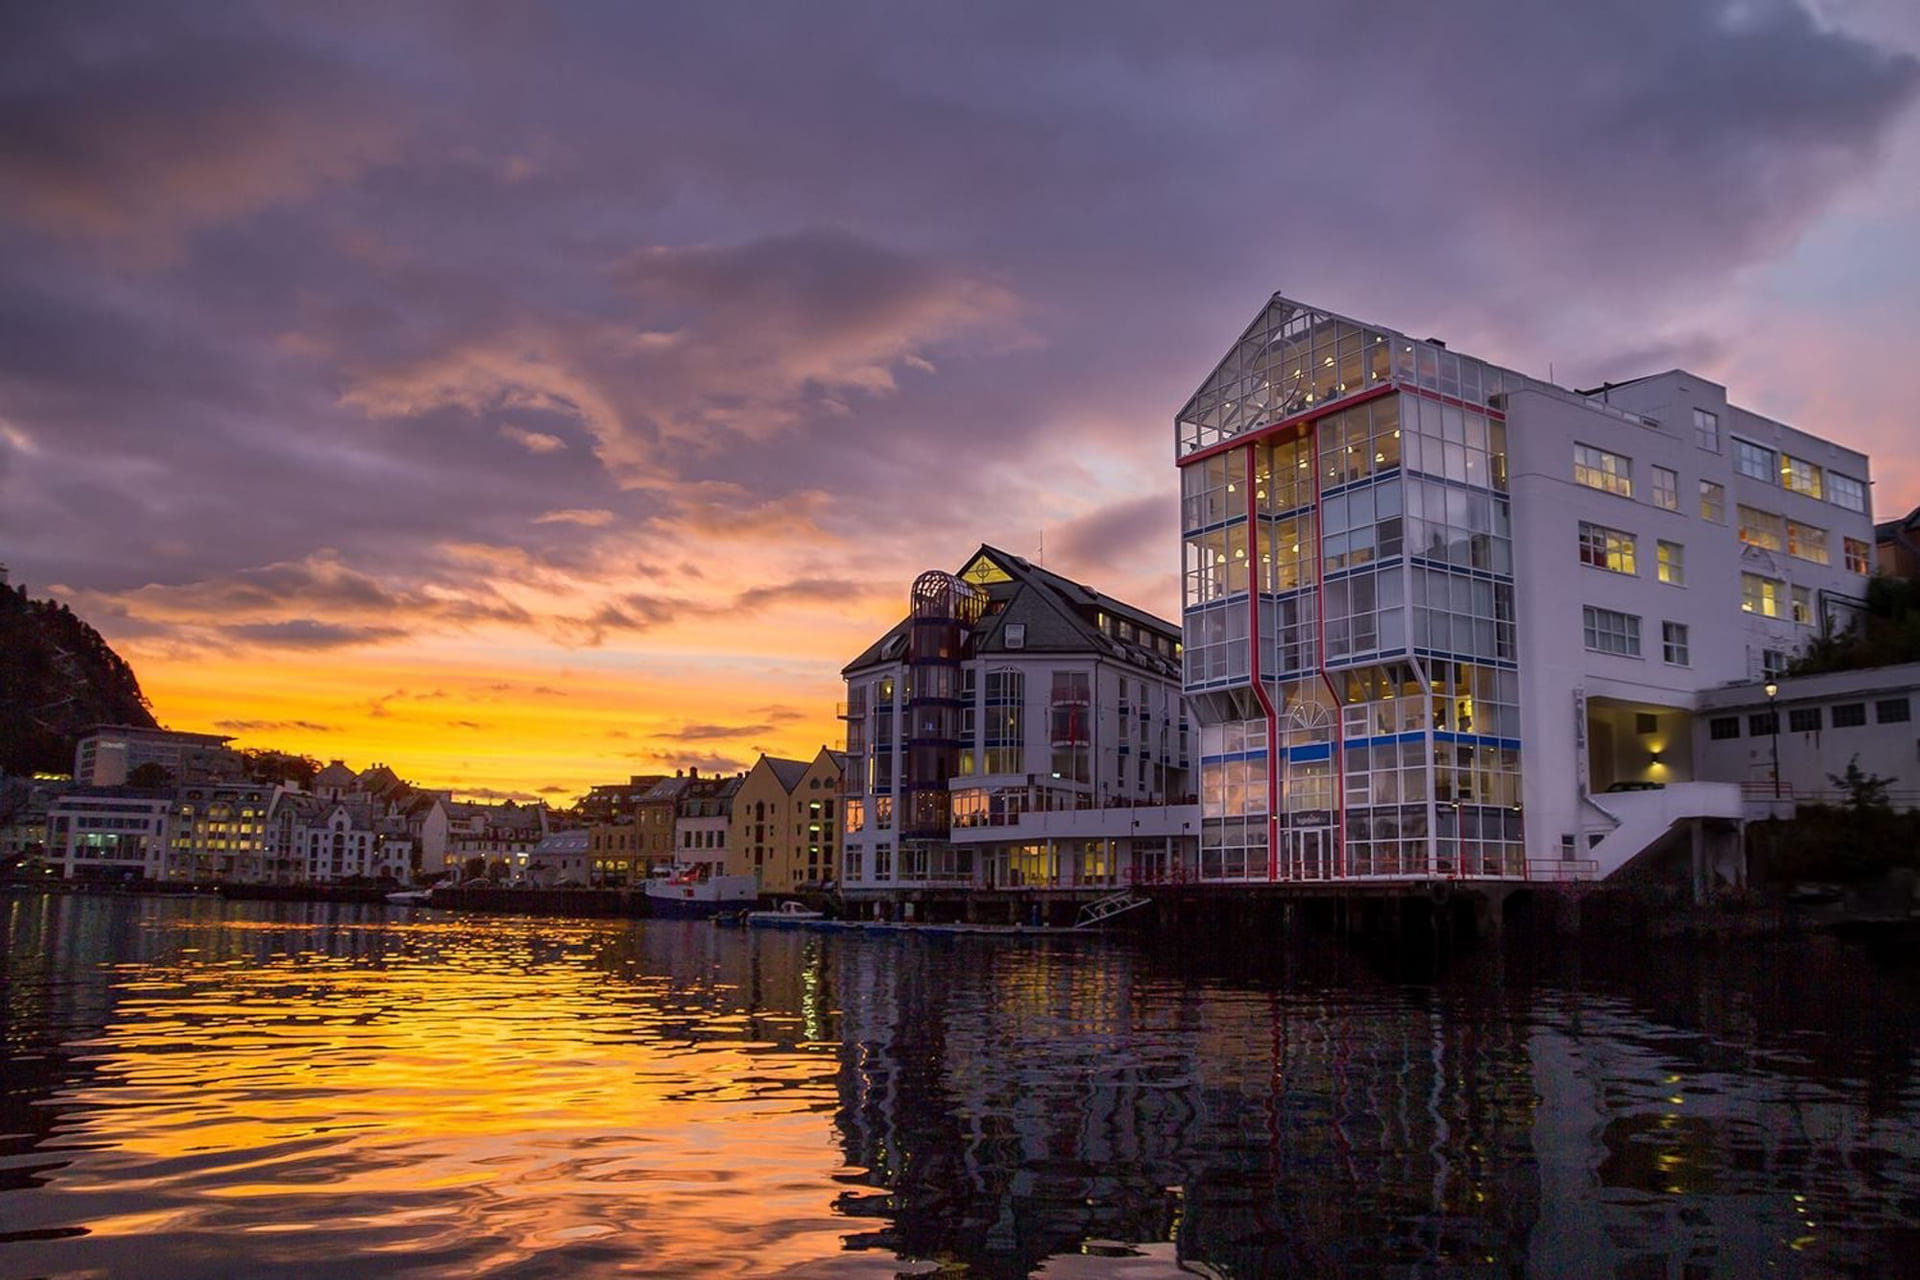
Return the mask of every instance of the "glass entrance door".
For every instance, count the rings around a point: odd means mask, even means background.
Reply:
[[[1333,831],[1329,828],[1301,828],[1287,830],[1285,834],[1287,855],[1283,868],[1286,879],[1294,880],[1324,880],[1332,877]]]

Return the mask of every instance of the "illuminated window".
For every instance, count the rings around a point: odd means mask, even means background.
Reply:
[[[1626,497],[1632,497],[1631,459],[1589,446],[1576,443],[1574,475],[1576,482],[1585,486]]]
[[[1793,556],[1814,563],[1825,565],[1830,563],[1827,530],[1788,520],[1787,525],[1787,551]]]
[[[1657,543],[1658,575],[1659,581],[1671,585],[1685,585],[1684,545],[1662,540]]]
[[[1631,533],[1583,522],[1579,526],[1579,557],[1582,564],[1630,575],[1636,573],[1635,539]]]
[[[1699,484],[1700,518],[1716,523],[1724,523],[1725,518],[1724,511],[1725,502],[1724,487],[1718,483],[1702,480]]]
[[[1785,521],[1781,516],[1739,504],[1737,511],[1739,524],[1738,535],[1743,543],[1776,552],[1785,548]]]
[[[1866,574],[1870,572],[1870,549],[1864,541],[1851,538],[1843,538],[1844,561],[1847,571],[1857,574]]]
[[[1823,473],[1821,468],[1814,464],[1782,453],[1780,460],[1780,479],[1782,486],[1790,490],[1818,499],[1824,497]]]
[[[1742,593],[1742,610],[1773,618],[1783,616],[1782,582],[1749,573],[1743,573],[1741,577]]]

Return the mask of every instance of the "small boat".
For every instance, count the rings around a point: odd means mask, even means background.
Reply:
[[[385,895],[385,899],[389,904],[407,906],[424,906],[430,904],[431,891],[426,889],[414,889],[393,892]]]
[[[757,876],[724,874],[717,863],[697,862],[678,865],[668,876],[650,878],[643,887],[650,915],[661,918],[703,919],[722,913],[750,909],[759,896]]]
[[[807,921],[816,921],[824,918],[823,913],[808,907],[802,902],[795,900],[785,900],[774,910],[752,911],[745,914],[745,922],[752,925],[775,927],[798,924]]]

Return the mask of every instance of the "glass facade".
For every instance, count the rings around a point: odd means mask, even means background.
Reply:
[[[1504,394],[1526,380],[1468,357],[1276,298],[1178,417],[1175,436],[1181,459],[1185,681],[1198,726],[1202,828],[1199,879],[1216,882],[1452,876],[1522,877],[1519,709]]]

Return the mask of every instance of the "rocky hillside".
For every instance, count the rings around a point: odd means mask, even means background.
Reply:
[[[57,601],[29,599],[24,587],[12,587],[0,567],[0,771],[11,774],[38,771],[65,772],[71,770],[76,739],[89,726],[106,723],[151,726],[156,725],[132,669],[94,629]]]

